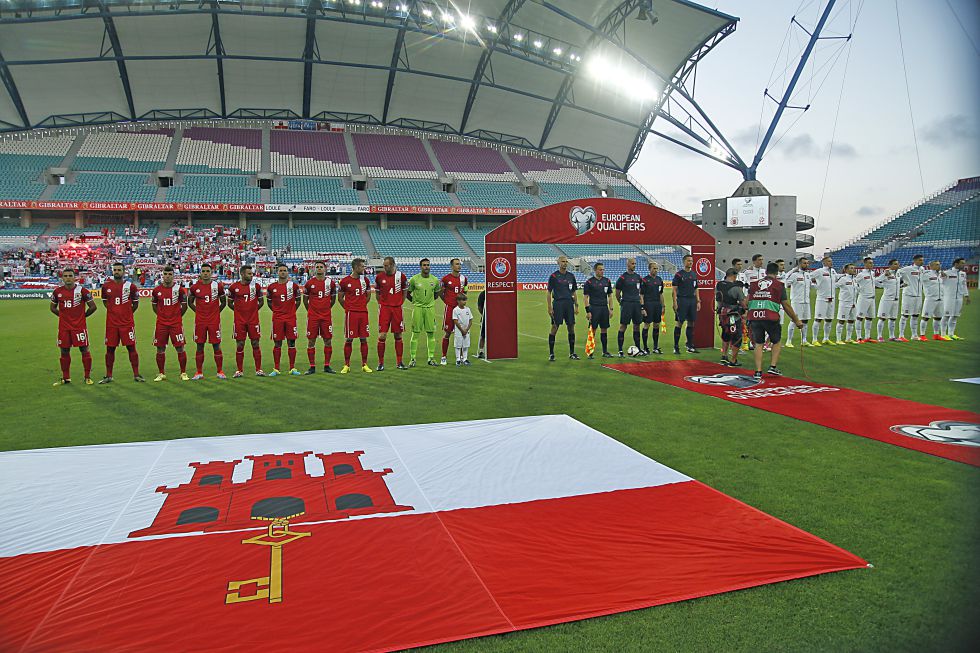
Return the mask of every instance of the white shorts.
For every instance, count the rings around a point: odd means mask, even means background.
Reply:
[[[873,297],[869,298],[859,297],[857,304],[857,319],[872,319],[875,315],[875,300]]]
[[[942,316],[942,305],[941,298],[932,298],[926,297],[923,302],[923,306],[921,316],[924,318],[937,318]]]
[[[905,316],[919,315],[921,309],[922,301],[921,297],[902,295],[902,315]]]
[[[880,302],[878,308],[877,317],[881,319],[889,319],[893,320],[897,318],[898,314],[899,303],[897,299],[891,299],[883,298]]]
[[[854,321],[856,313],[856,306],[853,304],[848,305],[842,304],[838,306],[837,319],[839,321]]]
[[[793,309],[800,321],[809,321],[811,318],[811,308],[809,303],[797,304],[793,303],[791,305]]]
[[[963,297],[949,297],[943,299],[943,316],[948,317],[959,317],[961,314],[963,302]]]
[[[834,316],[834,302],[833,298],[828,299],[818,297],[815,302],[814,311],[814,319],[819,320],[833,320]]]
[[[465,336],[461,336],[459,332],[454,332],[454,348],[459,349],[466,348],[470,346],[470,333],[468,332]]]

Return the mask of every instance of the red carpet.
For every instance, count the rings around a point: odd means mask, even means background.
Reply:
[[[845,432],[975,466],[980,466],[980,414],[962,411],[786,377],[765,376],[761,384],[752,379],[752,371],[741,368],[728,368],[718,364],[697,360],[608,364],[608,368]]]

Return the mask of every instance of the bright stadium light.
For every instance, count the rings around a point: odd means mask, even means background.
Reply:
[[[524,38],[524,35],[520,33],[516,33],[515,35],[514,33],[513,39],[518,42],[522,42]]]
[[[586,63],[586,72],[601,85],[609,87],[620,94],[640,102],[646,102],[656,99],[658,92],[656,88],[647,81],[644,77],[617,64],[612,63],[599,55],[589,57]]]
[[[562,49],[557,47],[553,49],[553,54],[557,56],[560,56],[562,53]]]
[[[534,47],[537,48],[541,48],[543,44],[542,41],[539,40],[535,40],[533,43]]]
[[[498,28],[493,24],[491,23],[487,25],[487,30],[492,33],[496,34],[498,32]]]
[[[444,23],[451,25],[455,23],[455,18],[450,14],[445,12],[441,14],[441,18]]]
[[[408,5],[403,3],[399,5],[399,11],[403,13],[408,13],[409,9]]]
[[[422,10],[423,15],[428,18],[432,18],[433,14],[432,10],[426,8]]]
[[[459,19],[460,25],[464,29],[473,32],[476,28],[476,21],[470,16],[466,14],[461,14]]]

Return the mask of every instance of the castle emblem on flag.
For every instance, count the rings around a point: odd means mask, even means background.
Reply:
[[[338,520],[358,515],[407,511],[415,508],[396,504],[383,478],[393,470],[372,471],[364,469],[360,461],[363,451],[316,454],[307,452],[254,455],[231,461],[189,462],[194,471],[190,480],[173,488],[159,486],[156,491],[167,496],[151,525],[130,533],[129,537],[198,532],[207,532],[254,528],[257,520],[288,520],[302,514],[305,522]],[[244,459],[252,462],[251,478],[243,482],[234,482],[232,477],[236,468]],[[310,455],[322,464],[323,474],[314,476],[305,469]]]

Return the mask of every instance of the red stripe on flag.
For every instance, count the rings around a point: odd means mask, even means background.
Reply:
[[[905,429],[914,433],[928,430],[941,435],[942,427],[929,428],[933,422],[953,422],[979,425],[980,414],[951,409],[807,381],[766,375],[761,384],[742,387],[706,384],[687,380],[687,377],[703,377],[715,375],[751,378],[753,372],[734,369],[699,360],[682,360],[651,363],[630,363],[606,365],[608,368],[752,407],[901,447],[980,467],[980,446],[926,440],[892,431],[893,427],[922,427]]]
[[[391,650],[529,628],[656,605],[805,576],[866,566],[862,559],[694,481],[655,487],[437,513],[293,526],[294,531],[311,533],[282,547],[282,603],[271,603],[266,599],[226,604],[228,582],[259,578],[270,573],[270,547],[241,543],[261,531],[167,538],[18,556],[0,560],[0,571],[8,589],[0,606],[0,651],[234,651],[271,644],[286,650],[372,651]],[[257,586],[245,584],[240,594],[253,594]]]

